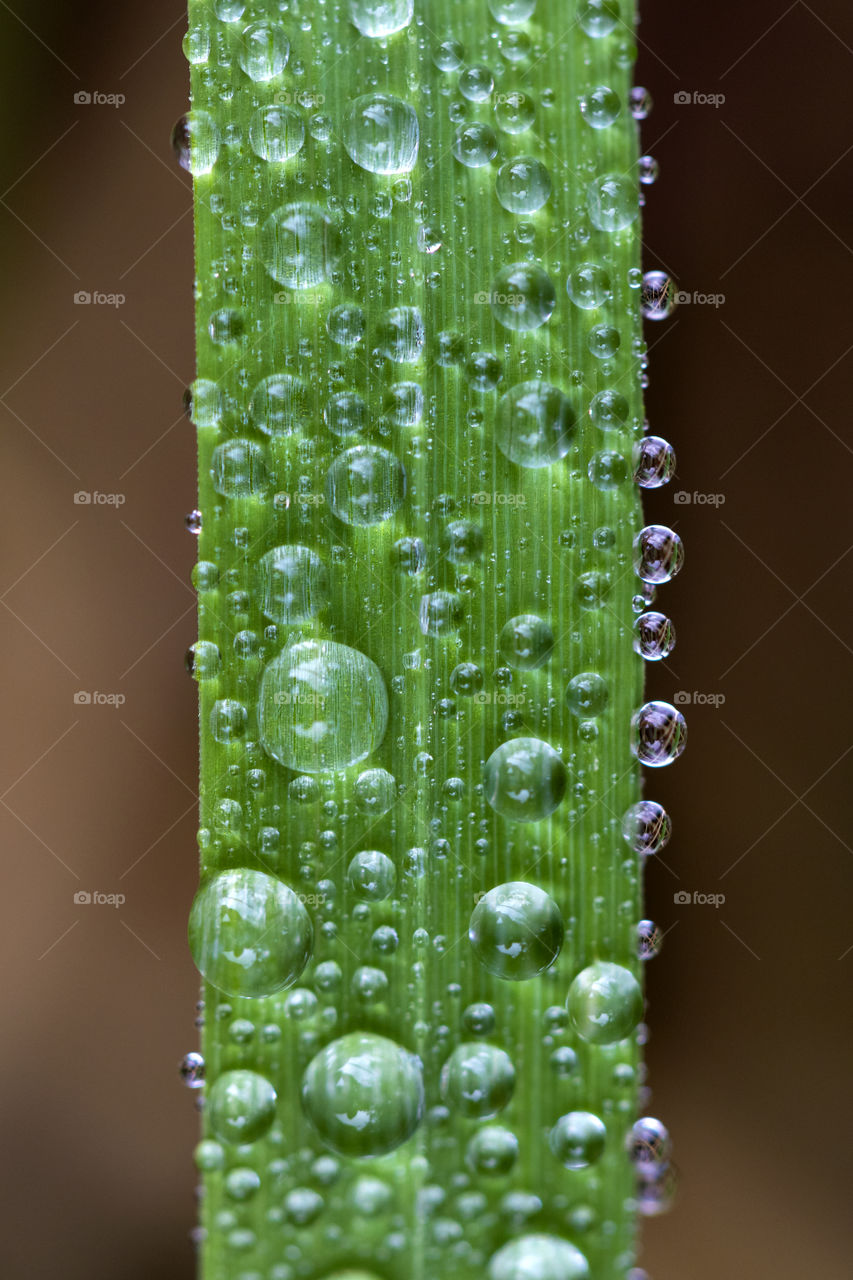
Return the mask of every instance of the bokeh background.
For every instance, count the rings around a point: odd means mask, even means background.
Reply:
[[[649,674],[650,695],[689,694],[690,749],[675,768],[655,776],[650,791],[673,813],[675,837],[647,874],[648,912],[667,933],[649,975],[651,1107],[673,1130],[682,1183],[674,1212],[645,1226],[643,1263],[655,1280],[842,1278],[850,1275],[853,852],[850,830],[851,383],[853,14],[842,0],[728,0],[705,6],[658,0],[643,12],[637,79],[656,99],[641,136],[662,170],[646,197],[644,266],[667,268],[690,298],[666,324],[650,325],[649,420],[678,450],[677,480],[647,501],[648,518],[674,524],[687,542],[687,569],[663,597],[680,636],[673,659]],[[173,162],[168,135],[188,96],[181,3],[156,0],[144,5],[18,0],[0,4],[0,242],[2,462],[0,640],[5,657],[0,805],[5,873],[0,909],[3,1015],[0,1060],[0,1143],[5,1171],[0,1227],[6,1278],[191,1280],[195,1106],[176,1078],[176,1062],[195,1042],[196,977],[185,947],[185,920],[195,881],[195,690],[182,665],[194,636],[193,543],[182,522],[194,499],[194,436],[179,403],[193,372],[190,180]],[[75,904],[77,891],[125,895],[121,906]],[[726,896],[720,905],[675,902],[677,892]],[[78,291],[123,296],[122,302],[74,303]],[[78,94],[123,95],[124,102],[75,101]],[[122,498],[75,504],[78,491]],[[79,690],[110,698],[75,703]]]

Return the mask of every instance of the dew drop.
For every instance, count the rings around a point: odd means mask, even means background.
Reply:
[[[329,603],[329,578],[326,566],[317,554],[305,546],[294,544],[275,547],[258,561],[257,572],[260,607],[267,618],[274,622],[288,624],[305,621],[317,615]]]
[[[634,447],[634,479],[641,488],[648,489],[659,488],[670,480],[676,468],[676,458],[674,449],[667,441],[657,436],[646,436]]]
[[[331,218],[317,205],[307,202],[295,202],[280,207],[273,212],[264,224],[260,240],[260,255],[267,270],[274,280],[294,290],[302,290],[314,287],[326,281],[337,259],[339,251],[339,233]]]
[[[442,1098],[459,1113],[470,1118],[480,1119],[493,1117],[508,1104],[512,1097],[515,1084],[515,1071],[508,1053],[494,1046],[478,1043],[463,1043],[457,1047],[442,1068],[440,1084]]]
[[[567,686],[566,701],[569,708],[579,718],[597,717],[605,710],[609,700],[609,692],[606,682],[599,674],[591,672],[586,672],[574,676]]]
[[[377,347],[383,356],[396,363],[416,363],[421,359],[425,341],[425,326],[420,309],[412,306],[394,307],[385,313],[379,326]]]
[[[180,1064],[179,1071],[182,1083],[187,1087],[194,1090],[202,1087],[205,1079],[205,1061],[201,1054],[193,1051],[185,1055]]]
[[[567,282],[567,292],[572,302],[578,307],[585,310],[597,308],[608,299],[611,289],[611,280],[605,269],[598,264],[588,262],[581,264],[572,271]]]
[[[682,754],[687,742],[687,726],[683,715],[671,704],[660,701],[652,701],[643,705],[632,717],[631,725],[633,742],[632,749],[641,763],[649,767],[662,767],[670,764]]]
[[[390,858],[379,850],[366,850],[358,853],[352,858],[347,871],[349,883],[358,898],[367,901],[381,901],[390,897],[394,890],[396,879],[396,868]]]
[[[662,806],[657,802],[644,800],[627,809],[622,821],[622,836],[633,851],[642,855],[652,855],[659,852],[667,845],[671,835],[672,825],[670,817]]]
[[[528,980],[543,972],[554,963],[562,947],[564,930],[560,910],[554,901],[546,892],[526,882],[514,881],[499,886],[486,893],[477,904],[471,916],[468,937],[475,954],[484,968],[498,977],[513,981]]]
[[[337,344],[346,347],[355,347],[363,338],[366,327],[366,320],[363,310],[355,304],[345,303],[332,308],[327,317],[326,325],[329,336]]]
[[[331,397],[324,409],[324,418],[326,425],[331,432],[341,438],[360,433],[366,427],[368,411],[366,402],[354,392],[341,392]]]
[[[596,130],[607,128],[617,119],[621,110],[621,104],[618,94],[608,86],[600,85],[592,89],[580,99],[580,110],[587,124]]]
[[[653,105],[651,96],[646,88],[639,86],[635,86],[630,90],[629,99],[629,103],[632,116],[636,119],[643,120],[647,118],[651,111]]]
[[[206,1113],[212,1130],[222,1141],[231,1144],[251,1144],[269,1132],[275,1117],[276,1092],[272,1084],[266,1078],[251,1070],[233,1070],[220,1075],[208,1093]]]
[[[652,920],[643,919],[638,922],[637,929],[637,950],[638,958],[642,961],[648,961],[659,954],[662,945],[663,933]]]
[[[531,156],[521,156],[508,161],[499,168],[496,178],[496,192],[499,202],[507,211],[517,214],[529,214],[541,209],[550,197],[552,186],[550,173],[544,164]]]
[[[307,1068],[302,1082],[302,1101],[307,1116],[325,1144],[339,1154],[357,1157],[381,1155],[395,1149],[413,1135],[422,1117],[424,1106],[424,1086],[420,1060],[389,1039],[367,1032],[353,1032],[334,1041],[316,1055]]]
[[[195,177],[212,172],[219,154],[221,143],[220,132],[212,116],[204,110],[193,110],[180,117],[173,128],[171,138],[171,143],[179,164]]]
[[[626,1144],[630,1160],[642,1177],[654,1176],[669,1161],[671,1154],[671,1139],[666,1126],[659,1120],[653,1117],[641,1117],[632,1126]]]
[[[585,33],[593,38],[601,38],[610,34],[620,21],[620,12],[617,0],[581,0],[578,10],[578,20]]]
[[[615,390],[605,389],[594,396],[590,402],[589,415],[594,425],[602,431],[617,431],[624,427],[629,417],[630,408],[627,399]]]
[[[661,525],[652,525],[644,527],[634,540],[633,551],[635,572],[643,582],[657,584],[667,582],[677,575],[683,565],[684,555],[683,545],[679,536],[669,527]]]
[[[651,320],[662,320],[671,315],[676,305],[675,288],[673,281],[666,273],[656,270],[647,272],[642,276],[642,287],[640,299],[640,310],[644,318]]]
[[[536,380],[518,384],[505,394],[498,403],[495,424],[495,438],[499,448],[511,461],[526,468],[537,468],[551,465],[569,453],[576,422],[575,415],[568,398],[556,387],[548,383]]]
[[[229,995],[256,998],[286,989],[297,981],[310,958],[313,942],[311,921],[305,908],[295,893],[279,880],[262,872],[241,868],[222,872],[209,879],[197,893],[190,912],[189,935],[190,948],[196,966],[210,984]]]
[[[574,1170],[584,1169],[595,1163],[603,1154],[606,1140],[606,1127],[599,1117],[587,1111],[573,1111],[560,1117],[550,1132],[549,1143],[552,1152],[566,1168]]]
[[[622,454],[612,451],[603,451],[593,455],[588,465],[588,476],[593,485],[601,491],[607,491],[617,487],[626,481],[628,474],[627,462]]]
[[[624,229],[635,221],[639,211],[638,194],[633,182],[626,178],[616,174],[609,174],[596,179],[587,187],[587,207],[593,226],[600,231],[612,232]]]
[[[419,128],[417,114],[411,106],[395,95],[380,93],[371,93],[359,97],[347,107],[343,124],[342,139],[347,152],[355,163],[369,172],[379,174],[397,174],[410,172],[415,166],[419,142]]]
[[[363,36],[376,39],[383,39],[404,29],[410,24],[414,10],[414,0],[350,0],[349,7],[351,21]]]
[[[534,124],[536,113],[535,104],[531,96],[518,90],[511,93],[498,96],[495,106],[495,118],[499,128],[508,134],[517,135],[527,131]]]
[[[508,265],[500,270],[495,277],[491,295],[491,305],[494,316],[506,328],[517,331],[531,331],[543,325],[550,317],[556,304],[556,293],[552,282],[546,272],[535,264],[521,262]]]
[[[452,155],[467,168],[479,168],[488,164],[498,153],[498,144],[496,135],[489,126],[479,123],[469,123],[457,128],[452,145]]]
[[[249,405],[249,412],[253,425],[264,434],[274,437],[291,435],[304,425],[306,389],[302,380],[292,375],[276,373],[262,379],[254,389]]]
[[[656,661],[668,657],[675,647],[676,635],[674,626],[670,619],[661,613],[649,610],[635,620],[633,644],[634,650],[647,660]]]
[[[589,1280],[590,1270],[584,1255],[572,1244],[556,1236],[545,1234],[528,1234],[504,1245],[491,1258],[488,1265],[488,1280]]]
[[[238,46],[237,56],[239,64],[252,81],[262,83],[272,80],[284,70],[290,54],[290,43],[279,22],[258,21],[247,26],[242,33]]]
[[[472,102],[481,103],[488,100],[494,88],[494,80],[491,72],[486,66],[476,65],[467,68],[461,72],[458,81],[458,88],[463,97]]]
[[[550,659],[554,646],[554,638],[552,630],[548,623],[537,615],[524,614],[511,618],[504,626],[500,635],[500,648],[503,659],[512,667],[522,670],[531,670],[541,667]]]
[[[660,168],[656,159],[649,155],[643,155],[638,162],[638,174],[640,183],[644,185],[650,185],[654,184],[659,176]]]
[[[287,647],[264,669],[259,696],[259,725],[261,742],[267,753],[286,767],[309,774],[345,768],[366,758],[384,739],[388,716],[388,701],[384,680],[378,667],[364,654],[339,642],[306,640]]]
[[[269,474],[267,468],[265,451],[260,445],[250,440],[235,438],[216,447],[212,455],[211,476],[214,489],[224,497],[234,499],[263,495],[269,489]]]
[[[271,162],[284,162],[296,156],[304,146],[305,128],[303,119],[299,112],[292,107],[281,105],[269,105],[260,108],[253,114],[249,127],[249,138],[252,149],[259,158]]]
[[[500,1177],[505,1176],[511,1171],[517,1161],[519,1145],[516,1135],[504,1127],[495,1125],[486,1125],[475,1133],[467,1148],[466,1159],[470,1167],[476,1172],[483,1175]]]
[[[582,1039],[594,1044],[609,1044],[624,1039],[636,1028],[642,1015],[643,1002],[640,986],[632,974],[621,965],[598,960],[580,972],[574,979],[570,987],[567,1002],[570,1019],[575,1030]]]
[[[327,500],[334,515],[348,525],[362,527],[376,525],[389,519],[403,503],[406,493],[406,472],[401,462],[389,451],[374,445],[357,445],[347,450],[334,460],[327,473],[325,489]]]

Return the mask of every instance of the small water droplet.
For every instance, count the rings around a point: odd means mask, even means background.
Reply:
[[[641,763],[649,767],[662,767],[670,764],[682,754],[687,742],[687,726],[683,715],[671,704],[660,701],[652,701],[643,705],[634,715],[631,722],[634,753]]]

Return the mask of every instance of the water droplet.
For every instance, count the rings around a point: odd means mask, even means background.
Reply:
[[[575,1030],[582,1039],[594,1044],[609,1044],[624,1039],[636,1028],[642,1015],[643,1003],[640,986],[632,974],[620,965],[598,960],[580,972],[570,986],[567,1002],[570,1019]]]
[[[418,228],[417,239],[418,249],[423,253],[430,255],[435,253],[441,248],[442,242],[442,237],[440,231],[434,227],[428,225],[424,225]]]
[[[210,32],[201,26],[189,27],[182,41],[182,49],[190,65],[204,65],[208,60],[210,48]]]
[[[349,105],[344,116],[342,139],[347,152],[355,163],[369,172],[379,174],[409,173],[415,166],[419,142],[419,128],[417,115],[414,109],[400,98],[390,94],[372,93],[359,97]]]
[[[673,313],[676,303],[676,295],[674,283],[666,273],[656,270],[647,272],[643,275],[640,307],[643,317],[650,320],[663,320]]]
[[[491,14],[496,21],[507,26],[519,25],[525,23],[534,13],[536,6],[536,0],[488,0],[488,6]]]
[[[594,455],[588,464],[588,476],[593,485],[600,490],[605,491],[615,488],[626,480],[628,476],[628,469],[626,460],[621,454],[611,451],[603,451]]]
[[[192,904],[189,925],[190,947],[196,966],[210,984],[229,995],[257,998],[285,989],[296,982],[307,964],[313,945],[312,925],[307,911],[296,894],[278,879],[261,872],[240,868],[219,873],[203,884]]]
[[[651,96],[647,89],[640,86],[635,86],[630,90],[629,101],[632,116],[636,119],[642,120],[647,118],[651,111],[653,105]]]
[[[441,1096],[448,1104],[467,1117],[480,1119],[493,1117],[508,1104],[512,1097],[515,1085],[515,1071],[509,1054],[493,1045],[473,1043],[459,1045],[444,1065],[441,1074]]]
[[[246,7],[244,0],[215,0],[214,6],[214,11],[216,15],[221,21],[230,23],[238,21],[242,16]]]
[[[533,614],[523,614],[512,618],[504,625],[500,637],[500,650],[505,661],[512,667],[522,670],[531,670],[541,667],[549,660],[554,646],[554,636],[551,628],[545,620]]]
[[[662,945],[663,933],[652,920],[643,919],[638,922],[637,929],[637,950],[638,958],[642,961],[647,961],[658,955]]]
[[[596,308],[608,299],[611,289],[611,280],[605,269],[598,264],[589,262],[581,264],[572,271],[567,282],[567,292],[572,302],[580,308],[586,310]]]
[[[466,1156],[467,1162],[474,1171],[482,1175],[502,1177],[509,1173],[517,1161],[519,1143],[516,1135],[502,1126],[487,1125],[477,1131],[468,1145]]]
[[[620,12],[617,0],[581,0],[578,10],[578,20],[585,33],[593,38],[601,38],[610,34],[620,21]]]
[[[447,72],[457,71],[461,66],[464,60],[464,47],[456,40],[447,40],[439,44],[433,52],[433,61],[438,69]]]
[[[488,392],[494,390],[498,385],[503,375],[503,366],[501,360],[492,352],[477,352],[470,357],[465,367],[465,373],[471,387],[475,390],[481,392]]]
[[[290,54],[290,43],[280,23],[276,22],[259,21],[249,25],[243,30],[238,46],[237,56],[240,66],[253,82],[263,83],[272,80],[284,70]]]
[[[491,305],[494,316],[504,327],[517,331],[530,331],[543,325],[550,317],[556,304],[556,293],[552,282],[546,272],[534,264],[522,262],[508,265],[500,270],[495,277],[491,295]],[[529,386],[534,384],[527,383],[522,385]]]
[[[380,851],[366,850],[355,854],[348,867],[348,878],[351,886],[358,897],[366,901],[381,901],[390,897],[394,890],[396,879],[396,868],[390,858]]]
[[[245,332],[245,323],[243,315],[240,311],[232,308],[223,308],[214,312],[209,319],[208,332],[212,341],[217,345],[223,346],[232,343],[239,343],[243,340]]]
[[[641,1177],[655,1176],[659,1170],[667,1164],[671,1156],[672,1145],[669,1133],[665,1125],[659,1120],[653,1117],[642,1117],[633,1124],[627,1139],[627,1148],[630,1159]]]
[[[628,402],[624,396],[614,390],[606,389],[596,394],[590,402],[589,415],[594,425],[602,431],[617,431],[624,427],[629,417],[630,409]]]
[[[580,110],[587,124],[596,129],[605,129],[616,120],[621,110],[621,104],[618,94],[608,86],[600,85],[592,89],[580,99]]]
[[[481,670],[475,663],[465,662],[456,666],[451,673],[450,678],[451,689],[460,696],[474,696],[483,688],[483,674]]]
[[[425,326],[420,309],[412,306],[394,307],[385,313],[380,323],[377,343],[379,351],[390,360],[396,363],[414,363],[420,360],[425,342]]]
[[[289,436],[304,425],[306,388],[301,379],[289,374],[273,374],[261,380],[254,389],[249,406],[249,411],[252,423],[259,431],[270,436]]]
[[[212,456],[211,475],[214,489],[225,498],[244,498],[264,494],[270,485],[264,448],[251,440],[235,438],[216,447]]]
[[[186,664],[188,672],[199,682],[212,678],[218,674],[221,668],[221,654],[217,645],[210,641],[198,641],[189,647],[186,657]]]
[[[618,350],[621,342],[619,331],[611,325],[602,324],[593,327],[588,334],[587,341],[588,350],[595,358],[603,360],[612,358]]]
[[[274,280],[294,290],[308,289],[323,283],[328,277],[337,259],[339,251],[339,233],[331,218],[317,205],[307,202],[295,202],[280,207],[273,212],[264,224],[260,240],[260,255],[267,270]]]
[[[634,446],[634,479],[641,488],[652,489],[660,487],[670,480],[676,469],[676,458],[674,449],[667,441],[657,436],[646,436]]]
[[[563,925],[560,910],[552,898],[542,890],[526,882],[513,881],[499,886],[486,893],[474,907],[469,926],[469,940],[477,958],[488,971],[501,978],[516,981],[528,980],[543,972],[557,959],[563,943]]]
[[[401,462],[389,451],[374,445],[359,445],[346,450],[333,461],[326,476],[326,496],[332,511],[341,521],[352,526],[371,526],[388,520],[402,505],[406,492],[406,473]]]
[[[326,566],[317,554],[305,546],[294,544],[276,547],[262,556],[258,563],[257,572],[260,606],[266,617],[275,622],[287,624],[305,621],[317,615],[329,603],[329,578]]]
[[[479,168],[488,164],[498,153],[498,142],[494,132],[488,125],[477,123],[469,123],[457,128],[452,145],[452,152],[455,158],[466,167]]]
[[[590,1274],[588,1263],[583,1255],[574,1245],[553,1235],[541,1234],[529,1234],[521,1237],[505,1245],[491,1257],[488,1267],[488,1280],[589,1280]]]
[[[179,1071],[182,1082],[186,1087],[194,1090],[203,1087],[205,1076],[205,1061],[201,1054],[196,1052],[188,1052],[180,1063]]]
[[[214,702],[210,715],[210,730],[214,740],[222,744],[227,744],[235,741],[244,736],[248,718],[247,708],[242,702],[230,699],[224,699]]]
[[[194,1161],[198,1171],[210,1171],[222,1169],[225,1163],[225,1150],[219,1142],[211,1139],[206,1139],[198,1143],[194,1152]]]
[[[529,94],[518,91],[507,94],[501,95],[495,103],[495,118],[499,128],[503,131],[512,135],[518,135],[528,130],[534,124],[536,113],[535,102]]]
[[[191,421],[200,429],[218,426],[222,415],[223,403],[222,393],[216,383],[206,379],[196,379],[185,392],[183,403],[184,411]]]
[[[233,1070],[220,1075],[208,1093],[206,1113],[212,1130],[225,1143],[243,1145],[255,1142],[269,1131],[275,1118],[276,1092],[273,1086],[266,1078],[251,1070]]]
[[[649,155],[643,155],[638,162],[638,175],[640,183],[644,185],[653,185],[659,176],[660,168],[656,159]]]
[[[202,514],[199,510],[194,510],[186,515],[184,523],[187,530],[194,536],[199,536],[202,530]]]
[[[496,1024],[495,1012],[492,1006],[484,1002],[477,1002],[467,1007],[462,1016],[462,1021],[465,1028],[470,1034],[484,1036],[492,1034]]]
[[[340,304],[331,309],[327,317],[326,325],[330,338],[339,345],[347,347],[354,347],[362,340],[366,327],[366,320],[363,310],[355,304]]]
[[[354,785],[354,794],[356,806],[360,812],[376,817],[381,816],[390,810],[396,800],[396,781],[392,774],[380,767],[361,772]]]
[[[578,718],[596,717],[602,714],[609,702],[609,692],[606,682],[599,674],[591,672],[586,672],[574,676],[567,686],[566,701],[569,708]]]
[[[221,138],[218,126],[210,114],[202,110],[193,110],[180,117],[172,129],[171,143],[179,164],[195,177],[210,173],[214,167],[220,151]]]
[[[427,560],[427,554],[425,545],[421,539],[407,537],[398,540],[394,545],[391,556],[392,563],[397,570],[408,575],[413,576],[419,573],[425,568]]]
[[[587,206],[591,221],[596,229],[609,232],[622,230],[634,222],[638,216],[639,208],[638,194],[633,182],[629,179],[616,174],[608,174],[596,179],[587,187]]]
[[[631,722],[634,753],[642,764],[651,767],[662,767],[670,764],[682,754],[687,742],[687,726],[683,715],[671,704],[660,701],[652,701],[643,705],[634,715]]]
[[[566,1168],[574,1170],[585,1169],[597,1161],[603,1153],[606,1140],[606,1128],[599,1117],[587,1111],[573,1111],[560,1117],[550,1132],[549,1143],[552,1152]]]
[[[643,582],[657,584],[667,582],[677,575],[683,565],[684,555],[683,545],[680,538],[672,529],[662,525],[652,525],[644,527],[634,540],[633,549],[635,571]]]
[[[496,192],[499,202],[507,211],[518,214],[530,214],[540,209],[548,201],[552,188],[551,176],[545,165],[535,158],[528,156],[521,156],[508,161],[499,168],[496,178]]]
[[[349,0],[349,9],[351,20],[361,34],[370,38],[382,39],[406,28],[411,21],[414,9],[414,0]]]
[[[421,421],[424,410],[424,392],[418,383],[406,381],[392,385],[388,390],[388,397],[384,409],[386,417],[396,426],[405,427],[415,426]]]
[[[494,88],[494,80],[490,68],[480,65],[476,65],[466,68],[460,75],[458,81],[458,87],[461,94],[470,101],[480,103],[488,100]]]
[[[671,835],[672,825],[670,817],[658,802],[644,800],[627,809],[622,821],[622,831],[623,837],[633,851],[645,856],[657,853],[667,845]]]
[[[316,1055],[306,1070],[302,1086],[302,1100],[307,1116],[326,1145],[340,1154],[357,1157],[381,1155],[395,1149],[411,1137],[422,1117],[424,1106],[424,1087],[420,1060],[387,1038],[366,1032],[355,1032],[334,1041]]]
[[[268,754],[288,768],[311,774],[348,767],[367,757],[381,743],[387,727],[388,703],[384,680],[378,667],[364,653],[337,642],[308,640],[287,647],[264,669],[259,696],[259,725],[261,742]]]
[[[530,54],[532,43],[531,37],[527,32],[511,30],[501,35],[499,46],[502,57],[509,63],[514,64],[525,61]],[[541,98],[543,106],[549,106],[553,104],[552,91],[545,89],[542,93]]]
[[[445,528],[443,538],[444,551],[447,558],[454,565],[477,563],[482,557],[484,538],[481,526],[471,520],[461,519],[450,522]]]
[[[424,635],[440,637],[455,633],[461,621],[462,609],[460,597],[456,593],[443,590],[439,590],[425,595],[421,598],[419,614],[420,629]]]
[[[652,611],[641,614],[634,623],[634,634],[633,647],[644,659],[654,661],[668,657],[675,647],[676,635],[674,625],[668,617],[656,611]]]
[[[341,392],[331,397],[324,409],[324,418],[327,428],[340,438],[360,433],[366,427],[368,411],[366,402],[354,392]]]
[[[518,384],[505,394],[498,403],[495,425],[495,438],[498,446],[508,459],[526,468],[537,468],[551,465],[566,455],[570,449],[576,421],[574,412],[568,399],[556,386],[538,380]]]
[[[249,138],[252,149],[258,157],[270,162],[284,162],[296,156],[304,146],[305,128],[301,114],[290,106],[270,105],[259,108],[252,116],[249,128]]]
[[[488,801],[497,812],[510,821],[533,822],[545,819],[558,807],[564,796],[567,783],[566,769],[559,755],[550,745],[536,738],[523,737],[510,740],[497,748],[486,763],[484,779]]]

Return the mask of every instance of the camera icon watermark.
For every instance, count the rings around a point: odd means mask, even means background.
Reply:
[[[99,291],[77,290],[73,296],[74,305],[110,306],[117,308],[123,305],[126,301],[126,295],[119,293],[108,293]]]
[[[127,97],[121,93],[105,93],[97,90],[91,91],[79,90],[74,93],[73,100],[75,105],[111,106],[117,109],[124,105]]]
[[[675,905],[711,905],[718,909],[726,902],[725,894],[719,893],[704,893],[700,891],[689,892],[684,890],[674,892],[673,901]]]
[[[121,693],[110,693],[98,691],[78,690],[73,694],[73,702],[75,706],[110,706],[117,709],[123,706],[126,701],[126,696]]]
[[[106,493],[99,491],[81,491],[74,492],[73,499],[74,505],[83,506],[112,506],[118,508],[124,505],[126,501],[126,495],[119,493]]]
[[[321,107],[325,104],[326,98],[324,94],[312,88],[302,88],[297,91],[289,90],[281,90],[273,95],[273,101],[275,105],[299,106],[304,109],[309,110]]]
[[[709,693],[698,691],[679,690],[673,694],[673,705],[678,706],[688,705],[703,706],[711,706],[718,709],[726,703],[726,695],[722,693]]]
[[[512,292],[507,293],[492,291],[477,291],[473,296],[473,303],[477,305],[485,305],[519,307],[524,304],[525,298],[524,294]]]
[[[673,502],[677,505],[690,505],[720,507],[725,503],[726,499],[723,493],[705,493],[694,491],[677,490],[673,494]]]
[[[673,96],[674,105],[708,105],[718,108],[724,104],[726,100],[725,94],[719,93],[710,94],[695,90],[691,91],[676,91]]]
[[[106,893],[99,891],[78,890],[73,895],[73,901],[75,905],[86,905],[111,906],[118,910],[126,901],[126,895],[119,893]]]

